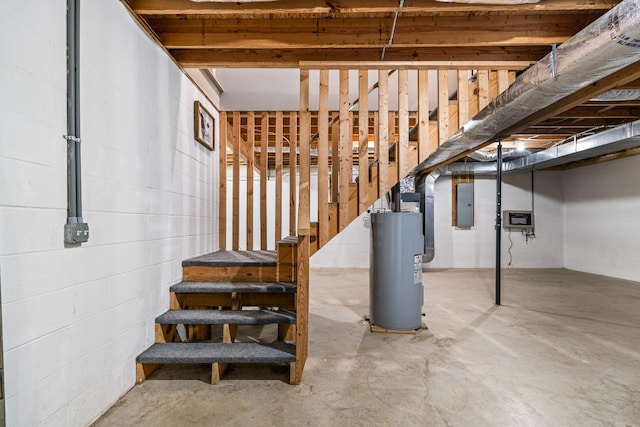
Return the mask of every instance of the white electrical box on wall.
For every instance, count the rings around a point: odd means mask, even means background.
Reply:
[[[504,210],[503,213],[503,228],[508,229],[530,230],[534,230],[534,215],[532,211],[512,210]]]

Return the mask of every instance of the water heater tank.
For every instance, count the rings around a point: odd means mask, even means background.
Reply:
[[[422,215],[418,213],[400,212],[371,213],[370,281],[370,323],[386,329],[403,330],[419,329],[422,322],[423,288],[422,283],[422,260],[423,248]]]

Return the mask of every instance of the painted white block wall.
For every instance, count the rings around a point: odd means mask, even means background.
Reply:
[[[565,215],[564,219],[565,237],[565,267],[571,269],[636,281],[640,281],[640,265],[638,261],[640,254],[640,186],[640,156],[620,159],[565,171]]]
[[[4,335],[4,358],[7,426],[83,426],[92,422],[135,383],[135,357],[154,340],[153,319],[168,307],[168,287],[181,279],[180,260],[217,248],[217,152],[210,152],[193,140],[193,102],[197,99],[212,107],[157,46],[141,30],[118,1],[81,2],[81,99],[84,217],[90,227],[90,242],[77,247],[63,246],[63,226],[66,220],[66,144],[61,136],[66,132],[66,2],[62,0],[10,1],[0,3],[0,131],[0,273]]]
[[[467,230],[451,226],[451,177],[443,176],[436,181],[435,210],[435,233],[436,255],[433,261],[424,266],[430,268],[493,268],[495,264],[495,179],[487,177],[476,177],[474,187],[475,225]],[[512,233],[511,268],[563,268],[563,172],[536,172],[535,179],[536,238],[526,243],[524,237],[517,232]],[[311,258],[311,267],[338,267],[369,268],[369,229],[365,227],[366,220],[362,217],[353,222],[342,232]],[[531,206],[531,177],[529,173],[505,175],[503,186],[503,209],[529,210]],[[509,236],[506,231],[503,235],[503,262],[506,268],[509,262]]]

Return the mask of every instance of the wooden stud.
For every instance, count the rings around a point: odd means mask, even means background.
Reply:
[[[397,169],[398,161],[398,146],[397,142],[396,123],[397,116],[396,112],[390,111],[388,114],[388,121],[389,125],[388,130],[388,136],[389,146],[394,148],[389,152],[388,156],[390,156],[389,161],[389,172],[387,182],[388,187],[385,191],[389,190],[393,185],[398,182],[398,167]],[[394,166],[392,169],[392,164]]]
[[[489,72],[486,70],[480,70],[477,72],[478,86],[478,100],[479,104],[478,107],[478,111],[480,111],[486,107],[489,103]]]
[[[283,115],[282,111],[276,112],[275,145],[275,175],[276,179],[275,186],[275,238],[274,246],[275,248],[275,243],[282,239],[282,176],[283,156],[282,152],[283,148]]]
[[[339,100],[340,145],[339,150],[339,166],[340,170],[339,177],[339,231],[343,230],[349,221],[348,214],[348,208],[349,196],[348,189],[351,181],[352,171],[350,167],[352,154],[352,135],[350,127],[349,114],[349,70],[342,69],[339,71],[340,77]]]
[[[219,161],[219,225],[218,229],[219,235],[219,250],[226,250],[226,232],[227,226],[226,222],[227,214],[227,148],[228,144],[227,139],[227,113],[221,111],[220,116],[220,142],[218,151]]]
[[[253,250],[253,239],[254,241],[253,231],[254,217],[253,219],[254,185],[254,161],[255,157],[254,153],[255,139],[255,117],[253,112],[247,112],[247,144],[248,154],[247,158],[246,185],[246,250]]]
[[[500,94],[507,90],[509,86],[509,71],[507,70],[498,70],[498,94]]]
[[[267,191],[268,169],[268,143],[269,121],[269,116],[267,112],[263,112],[261,116],[260,133],[261,137],[260,172],[260,233],[261,249],[266,250],[268,246],[267,237]]]
[[[308,236],[310,232],[310,149],[311,127],[311,119],[309,109],[309,70],[300,70],[300,139],[299,143],[300,147],[299,198],[298,223],[298,235],[304,235]]]
[[[449,98],[448,83],[448,70],[438,70],[438,113],[439,135],[439,144],[441,144],[449,137],[449,103],[448,96]]]
[[[232,185],[233,189],[232,204],[233,209],[232,214],[232,250],[239,250],[239,236],[240,184],[240,113],[238,112],[233,112],[233,121],[232,125],[233,129],[233,180]]]
[[[399,179],[404,178],[409,171],[408,157],[409,145],[409,114],[408,110],[409,106],[408,85],[408,70],[399,70],[398,73],[398,133],[397,156],[396,161],[398,162],[399,174]]]
[[[359,70],[359,104],[358,121],[359,143],[358,152],[359,150],[358,169],[359,173],[358,184],[359,200],[360,202],[358,210],[363,213],[368,207],[369,173],[369,120],[368,97],[368,70]]]
[[[418,139],[419,161],[420,162],[424,161],[429,155],[428,145],[429,137],[428,127],[429,121],[429,107],[428,84],[428,70],[424,69],[420,69],[418,72]]]
[[[329,70],[320,70],[319,93],[318,132],[319,135],[318,142],[318,210],[319,234],[319,247],[324,246],[329,238],[329,215],[328,210],[329,196],[328,155],[329,108],[328,104],[329,84]]]
[[[388,88],[388,70],[384,69],[378,71],[378,80],[379,84],[378,91],[379,132],[378,133],[379,146],[378,157],[378,198],[382,197],[387,190],[388,183],[389,165],[388,149],[389,145],[389,133]]]
[[[291,112],[289,116],[289,177],[290,181],[289,186],[290,191],[289,212],[289,235],[293,236],[296,235],[297,225],[297,151],[298,121],[298,116],[297,112]]]
[[[469,94],[468,87],[469,85],[468,70],[457,70],[458,78],[457,102],[458,110],[458,128],[461,129],[468,122],[469,118]]]
[[[330,190],[331,198],[331,202],[335,203],[339,203],[339,140],[340,142],[339,133],[338,113],[334,113],[332,116],[331,137],[331,192]]]

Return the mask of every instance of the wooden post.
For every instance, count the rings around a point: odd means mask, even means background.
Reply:
[[[253,233],[253,226],[254,220],[253,216],[254,182],[254,163],[255,155],[254,151],[255,141],[255,117],[253,112],[247,112],[247,157],[246,186],[246,250],[253,250],[253,242],[254,238]]]
[[[441,144],[449,137],[449,125],[448,94],[449,96],[448,87],[448,70],[438,70],[438,112],[439,134],[439,144]]]
[[[388,70],[382,69],[378,71],[378,80],[379,84],[378,91],[379,132],[378,133],[379,144],[378,159],[379,163],[378,172],[378,184],[379,198],[383,196],[387,190],[388,183],[389,165],[388,149],[389,139],[388,85]]]
[[[498,70],[498,95],[506,91],[509,86],[509,71],[505,69],[500,69],[502,70]]]
[[[293,236],[296,235],[297,225],[297,147],[298,125],[298,116],[297,112],[291,112],[289,116],[289,145],[290,149],[289,154],[290,193],[289,210],[289,225],[290,223],[289,235]]]
[[[263,112],[261,116],[261,128],[260,132],[261,136],[260,172],[260,219],[261,227],[260,229],[261,249],[266,250],[268,246],[267,243],[267,191],[268,169],[268,143],[269,121],[269,117],[267,112]]]
[[[328,241],[329,235],[328,190],[329,179],[328,174],[328,145],[329,117],[328,104],[329,82],[329,70],[320,70],[319,95],[318,128],[319,137],[318,142],[318,204],[319,242],[318,247],[322,247]]]
[[[368,153],[369,139],[369,124],[368,93],[368,70],[359,70],[359,105],[358,120],[359,142],[358,152],[359,150],[358,167],[359,175],[358,182],[359,202],[358,213],[363,212],[368,208],[369,170],[369,157]]]
[[[479,99],[478,111],[480,111],[488,105],[489,101],[489,74],[488,70],[480,70],[477,72],[478,86],[478,101]]]
[[[220,142],[218,151],[219,161],[219,225],[218,229],[219,235],[219,250],[226,251],[226,230],[227,226],[226,222],[227,214],[227,113],[221,111],[220,116]]]
[[[309,71],[301,68],[300,73],[300,175],[299,194],[297,268],[296,317],[296,361],[290,364],[290,382],[295,385],[300,383],[308,352],[308,323],[309,311],[308,306],[309,270],[310,202],[310,151],[311,123],[309,109]]]
[[[408,85],[408,70],[402,69],[398,71],[398,118],[399,122],[398,129],[397,160],[399,176],[398,179],[404,178],[409,171],[408,155],[409,147],[409,114],[408,110],[409,106]]]
[[[282,239],[282,170],[283,156],[282,152],[283,146],[283,112],[281,111],[276,112],[275,147],[275,175],[276,179],[275,194],[275,238],[274,247],[277,242]]]
[[[239,186],[240,180],[240,112],[233,112],[233,121],[232,125],[233,131],[233,192],[232,237],[232,250],[239,250],[239,210],[240,190]]]
[[[332,149],[331,154],[331,202],[335,203],[339,203],[339,124],[337,120],[333,121],[338,114],[334,113],[332,119],[333,126],[331,128],[331,145]]]
[[[425,160],[428,156],[429,152],[428,147],[429,133],[428,129],[429,121],[429,110],[428,87],[428,70],[420,69],[418,72],[418,141],[419,163]]]
[[[458,108],[458,127],[461,128],[468,122],[469,118],[469,90],[468,92],[469,81],[468,77],[469,71],[467,70],[457,70],[458,78],[458,88],[457,92]]]
[[[339,231],[343,230],[349,222],[349,212],[348,208],[349,202],[349,185],[351,181],[352,171],[350,167],[352,154],[352,135],[350,130],[349,109],[349,70],[341,69],[339,72],[340,76],[339,103],[340,142],[339,155],[340,170],[339,177]]]

